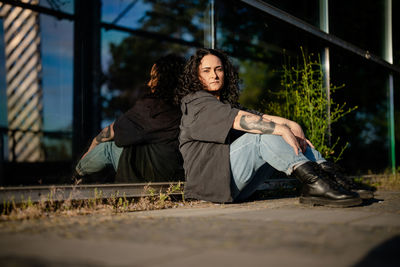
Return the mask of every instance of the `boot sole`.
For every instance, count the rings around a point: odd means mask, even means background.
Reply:
[[[374,193],[370,191],[362,190],[355,190],[354,192],[358,193],[361,199],[366,200],[373,199],[374,197]]]
[[[340,207],[348,207],[360,205],[362,202],[361,198],[357,198],[338,200],[333,200],[325,198],[319,197],[306,197],[302,196],[298,199],[300,203],[305,204],[316,206]]]

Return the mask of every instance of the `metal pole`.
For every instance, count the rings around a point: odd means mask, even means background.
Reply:
[[[100,66],[100,36],[101,0],[87,0],[85,1],[75,1],[74,6],[75,13],[74,30],[74,76],[73,131],[73,159],[77,158],[79,154],[83,151],[93,137],[97,134],[100,129],[101,114],[100,101],[100,75],[101,71]]]
[[[325,47],[322,53],[322,64],[324,76],[324,86],[326,91],[327,105],[327,118],[328,122],[327,133],[327,137],[328,145],[331,145],[331,109],[330,104],[331,100],[330,93],[330,58],[329,47]],[[320,29],[326,33],[329,33],[329,17],[328,0],[320,0],[319,3],[320,17],[319,15],[320,21]]]
[[[205,13],[205,22],[209,24],[205,26],[204,37],[204,42],[203,46],[209,48],[215,49],[216,44],[215,17],[215,2],[214,0],[210,0],[206,10]]]
[[[395,148],[395,135],[394,112],[394,95],[393,74],[389,72],[387,81],[388,103],[388,135],[390,146],[389,156],[391,160],[391,166],[392,172],[394,175],[396,169]],[[392,35],[392,0],[384,0],[384,28],[383,51],[383,59],[387,61],[388,63],[393,64],[393,58]]]
[[[210,9],[211,14],[210,18],[211,36],[211,48],[214,49],[215,49],[216,45],[216,41],[215,18],[215,1],[213,0],[211,0],[211,11]]]

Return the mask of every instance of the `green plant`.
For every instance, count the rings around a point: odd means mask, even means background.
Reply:
[[[264,105],[266,108],[265,113],[281,116],[297,122],[302,126],[306,136],[321,153],[325,158],[331,158],[334,162],[338,161],[341,157],[348,144],[340,148],[337,148],[340,136],[328,143],[329,134],[328,129],[330,125],[358,107],[346,108],[346,103],[340,104],[335,103],[332,96],[336,90],[345,86],[330,86],[330,98],[328,101],[326,86],[325,88],[322,66],[319,55],[317,60],[313,60],[313,55],[306,56],[303,49],[301,48],[302,57],[301,62],[297,62],[296,66],[292,66],[289,59],[286,56],[281,77],[281,85],[284,89],[274,93],[270,92],[276,99]],[[330,106],[330,115],[327,111]]]

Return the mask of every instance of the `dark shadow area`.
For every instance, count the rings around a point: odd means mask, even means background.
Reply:
[[[371,250],[364,258],[354,265],[354,267],[371,267],[375,266],[380,267],[384,266],[387,267],[396,266],[400,266],[400,259],[398,255],[400,246],[400,236],[396,236],[379,245]]]
[[[24,185],[22,186],[37,185],[55,184],[66,183],[72,183],[71,176],[72,178],[71,171],[71,162],[67,161],[56,161],[54,162],[36,162],[32,163],[28,162],[3,162],[3,173],[2,186],[17,186]]]
[[[379,199],[374,198],[370,199],[364,199],[361,205],[359,206],[369,206],[375,203],[383,202],[385,200],[383,199]]]
[[[88,263],[90,262],[85,263],[69,262],[51,261],[30,257],[22,257],[24,258],[13,256],[7,256],[0,258],[0,265],[3,267],[13,267],[17,266],[24,267],[49,267],[53,266],[68,267],[81,267],[98,266],[98,263]]]
[[[3,174],[1,186],[24,186],[41,185],[64,184],[74,184],[72,162],[61,161],[59,162],[37,162],[33,163],[9,162],[3,163]],[[111,166],[102,171],[92,175],[85,176],[80,183],[89,184],[113,183],[115,179],[115,172]]]

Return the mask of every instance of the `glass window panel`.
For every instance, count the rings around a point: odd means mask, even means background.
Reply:
[[[130,28],[154,32],[187,41],[195,41],[202,43],[204,38],[203,34],[204,28],[204,12],[209,1],[207,0],[188,1],[170,0],[158,0],[118,1],[106,0],[102,2],[102,21]]]
[[[392,1],[393,8],[392,11],[392,24],[393,22],[392,28],[393,48],[393,63],[398,66],[400,66],[400,20],[400,16],[396,15],[399,13],[400,9],[400,1]]]
[[[344,0],[337,0],[333,1],[329,1],[329,7],[330,33],[359,47],[379,56],[383,55],[382,54],[383,26],[383,1],[365,0],[348,1]],[[393,13],[393,17],[395,17],[397,13]]]
[[[187,56],[194,51],[193,47],[180,44],[161,39],[159,34],[186,41],[192,41],[202,44],[204,39],[205,27],[208,23],[206,16],[208,1],[194,1],[189,3],[173,0],[156,1],[152,0],[143,0],[141,1],[103,1],[102,12],[102,21],[111,23],[117,19],[116,25],[137,29],[149,33],[147,38],[116,30],[102,30],[102,68],[107,81],[103,85],[101,89],[103,102],[103,126],[107,125],[119,115],[130,107],[130,99],[136,97],[148,78],[151,67],[155,60],[168,53],[177,53]],[[156,33],[157,37],[152,38],[151,33]]]
[[[393,94],[394,110],[395,140],[395,149],[396,167],[398,168],[400,165],[400,74],[393,74],[394,86]]]
[[[40,0],[39,3],[39,5],[45,7],[50,8],[57,11],[65,12],[71,14],[75,13],[74,12],[74,1],[76,0]]]
[[[319,27],[319,0],[299,0],[295,1],[287,0],[263,0],[263,1],[276,7],[314,26]]]
[[[0,18],[0,63],[0,115],[0,127],[6,127],[7,125],[7,107],[6,103],[7,99],[6,90],[6,83],[5,66],[4,61],[5,63],[5,54],[4,37],[3,39],[4,34],[3,19]]]
[[[150,10],[151,6],[145,1],[139,0],[140,1],[125,0],[121,0],[117,1],[113,0],[102,0],[102,10],[101,21],[109,23],[114,23],[118,25],[133,28],[137,28],[141,26],[140,20],[145,16],[146,12]]]
[[[108,31],[102,30],[102,67],[107,80],[103,85],[101,89],[103,104],[103,120],[102,125],[105,126],[113,121],[123,112],[129,109],[133,100],[139,96],[149,76],[151,67],[158,58],[169,53],[176,53],[184,56],[188,56],[194,52],[194,48],[189,47],[166,42],[161,42],[155,39],[143,38],[116,31]]]
[[[243,3],[238,2],[232,3],[228,1],[220,1],[217,7],[218,24],[217,33],[217,47],[224,50],[241,61],[239,70],[243,81],[243,90],[241,98],[242,104],[252,108],[259,109],[263,109],[263,104],[269,97],[266,92],[270,90],[276,90],[280,84],[280,75],[277,71],[281,69],[285,55],[290,58],[294,59],[299,55],[301,47],[310,52],[319,53],[323,47],[318,40],[307,34],[302,33],[296,28],[283,23],[274,18]]]
[[[308,53],[314,53],[314,58],[321,52],[325,45],[311,36],[264,14],[242,3],[219,2],[218,11],[218,47],[225,50],[233,56],[238,66],[243,83],[243,91],[240,101],[245,106],[261,110],[275,97],[273,93],[281,90],[279,69],[281,70],[285,55],[291,59],[293,65],[299,55],[300,46]],[[374,171],[382,171],[389,166],[388,109],[386,81],[388,73],[385,69],[360,57],[339,49],[331,48],[331,82],[335,85],[346,84],[345,88],[338,90],[334,95],[335,102],[339,104],[347,103],[348,107],[359,106],[357,110],[350,113],[333,125],[333,137],[341,137],[338,147],[343,146],[348,140],[349,146],[345,151],[341,163],[352,173]]]
[[[65,170],[69,171],[71,158],[72,88],[73,77],[72,73],[73,51],[73,23],[69,21],[59,20],[53,17],[39,14],[28,9],[9,7],[2,9],[3,15],[0,26],[1,51],[2,57],[0,70],[1,74],[0,83],[1,95],[5,97],[1,101],[1,126],[7,128],[7,132],[1,136],[4,146],[3,159],[5,178],[2,182],[7,185],[24,184],[37,184],[45,180],[54,182],[65,178],[60,174]],[[55,162],[65,162],[60,164]]]
[[[335,93],[335,98],[343,103],[346,102],[348,106],[358,106],[358,109],[347,115],[341,120],[333,125],[333,134],[342,137],[343,141],[348,141],[349,145],[344,154],[345,160],[345,166],[354,172],[358,171],[364,173],[369,171],[376,172],[380,172],[390,167],[390,142],[388,134],[389,129],[388,118],[388,90],[387,86],[388,72],[384,69],[375,64],[369,62],[358,56],[352,55],[343,51],[331,49],[331,78],[340,83],[346,84],[344,88],[339,90]]]
[[[63,160],[71,160],[72,153],[71,147],[73,92],[73,23],[65,20],[58,20],[52,16],[41,15],[41,28],[42,48],[41,53],[43,70],[42,71],[43,76],[42,80],[43,88],[43,111],[44,131],[51,133],[44,138],[44,146],[46,149],[46,160],[56,161]],[[63,31],[63,34],[58,34]]]
[[[0,152],[0,160],[8,159],[9,155],[8,154],[8,145],[7,124],[8,126],[7,117],[7,100],[6,87],[5,60],[5,50],[4,37],[3,39],[4,33],[3,20],[4,19],[0,18],[0,130],[1,128],[0,135],[0,141],[3,148]]]

